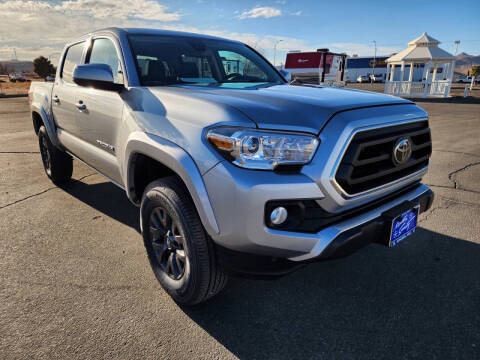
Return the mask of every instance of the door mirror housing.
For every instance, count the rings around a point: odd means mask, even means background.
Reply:
[[[287,82],[291,82],[291,73],[289,71],[285,70],[284,70],[283,69],[279,71],[281,75],[282,75]]]
[[[119,92],[124,88],[124,84],[119,84],[114,82],[113,74],[111,69],[109,65],[103,64],[85,64],[83,65],[78,65],[75,69],[73,75],[73,81],[80,86],[88,87],[92,87],[97,89],[115,91]]]

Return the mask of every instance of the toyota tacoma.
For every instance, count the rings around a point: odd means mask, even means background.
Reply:
[[[372,242],[392,247],[414,233],[419,213],[426,211],[433,201],[433,192],[420,181],[427,171],[432,147],[427,113],[410,101],[377,93],[289,82],[288,73],[276,69],[262,55],[243,43],[210,36],[159,30],[108,28],[84,35],[65,46],[53,84],[33,82],[29,92],[32,118],[46,174],[56,184],[68,181],[72,175],[72,159],[78,159],[124,190],[131,202],[139,206],[141,232],[149,261],[159,283],[178,303],[189,305],[199,303],[218,293],[225,285],[229,274],[268,277],[278,277],[308,263],[345,256]]]

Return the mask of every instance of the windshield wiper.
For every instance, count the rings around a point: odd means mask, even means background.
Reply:
[[[268,83],[271,81],[257,80],[252,79],[249,79],[245,80],[230,80],[222,81],[219,83]]]
[[[187,81],[180,79],[174,79],[176,80],[164,81],[150,81],[145,84],[148,86],[165,86],[183,84],[196,84],[201,83],[203,82],[195,81]]]

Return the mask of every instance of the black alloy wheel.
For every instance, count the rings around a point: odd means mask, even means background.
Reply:
[[[195,206],[183,181],[178,176],[168,176],[151,182],[144,191],[140,208],[140,219],[143,239],[149,261],[155,276],[162,287],[177,303],[184,305],[192,305],[200,303],[217,294],[224,288],[228,278],[217,263],[216,252],[213,241],[203,227]]]
[[[185,253],[184,244],[184,239],[179,230],[179,227],[163,207],[157,207],[151,212],[149,227],[152,247],[155,253],[156,260],[161,269],[173,280],[180,280],[184,275],[188,260]]]
[[[42,136],[39,142],[40,151],[42,159],[43,164],[47,175],[51,176],[51,157],[48,146],[46,136]]]
[[[44,126],[40,126],[38,133],[39,148],[45,172],[52,181],[57,184],[66,182],[71,179],[73,171],[73,161],[71,156],[53,145]]]

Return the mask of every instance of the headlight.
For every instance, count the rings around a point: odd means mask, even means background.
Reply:
[[[300,165],[308,163],[313,156],[318,145],[318,140],[315,136],[300,134],[275,132],[241,128],[223,127],[218,127],[207,132],[207,140],[226,158],[232,161],[235,165],[246,168],[253,169],[265,169],[273,170],[279,165]]]

